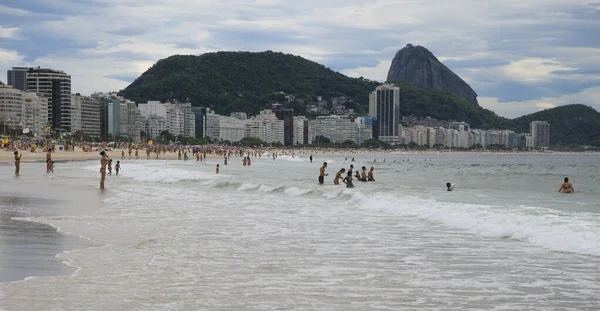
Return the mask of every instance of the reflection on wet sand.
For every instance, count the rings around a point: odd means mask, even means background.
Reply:
[[[60,260],[55,257],[59,252],[92,246],[87,242],[77,238],[60,233],[50,226],[27,221],[14,220],[14,218],[21,218],[34,216],[42,216],[45,207],[61,203],[57,200],[49,199],[27,198],[0,194],[0,282],[8,282],[21,280],[33,276],[41,276],[64,275],[72,273],[72,269],[64,265]]]

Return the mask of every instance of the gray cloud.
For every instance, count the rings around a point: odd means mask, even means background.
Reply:
[[[122,87],[157,60],[173,54],[198,54],[219,50],[273,50],[300,55],[346,73],[378,80],[385,79],[388,64],[398,49],[409,43],[424,45],[474,87],[480,96],[504,101],[533,100],[550,96],[563,98],[557,104],[600,83],[600,37],[596,34],[600,26],[600,11],[597,3],[575,3],[570,0],[554,0],[536,1],[508,0],[489,2],[425,0],[396,1],[336,0],[325,1],[308,0],[292,3],[274,0],[245,1],[231,0],[225,2],[174,0],[108,0],[76,1],[6,0],[0,10],[0,26],[19,29],[20,40],[8,41],[0,36],[0,45],[11,53],[11,59],[34,64],[47,63],[73,69],[81,80],[74,83],[74,91],[88,93],[101,87]],[[595,100],[593,96],[582,96],[578,99]],[[519,104],[510,104],[518,111]]]

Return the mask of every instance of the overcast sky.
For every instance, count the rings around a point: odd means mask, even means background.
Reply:
[[[455,72],[471,85],[478,94],[479,104],[503,116],[514,117],[557,105],[576,103],[587,104],[600,111],[600,0],[445,0],[305,0],[301,1],[267,0],[244,1],[240,0],[209,1],[201,0],[3,0],[0,5],[0,80],[6,82],[6,70],[13,66],[39,66],[65,70],[72,75],[72,91],[84,94],[122,89],[158,60],[174,54],[200,54],[213,51],[258,51],[271,50],[300,55],[348,75],[384,81],[395,52],[409,43],[426,47]]]

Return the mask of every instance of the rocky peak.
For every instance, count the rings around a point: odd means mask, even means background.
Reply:
[[[429,50],[424,47],[407,44],[407,46],[398,51],[395,56],[388,72],[387,82],[402,81],[422,87],[449,91],[458,96],[466,99],[473,103],[477,103],[477,94],[469,85],[437,59]]]

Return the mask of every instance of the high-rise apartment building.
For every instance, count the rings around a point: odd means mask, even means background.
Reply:
[[[26,82],[25,90],[37,93],[44,97],[48,98],[48,119],[52,124],[52,128],[67,132],[71,132],[71,76],[67,74],[63,71],[37,67],[28,69],[26,74],[23,67],[14,67],[13,70],[9,70],[8,75],[12,76],[10,80],[19,85],[24,75]]]
[[[534,121],[530,123],[530,134],[532,138],[532,144],[534,148],[549,148],[550,124],[546,121]]]
[[[101,134],[101,104],[99,99],[91,97],[83,96],[76,94],[71,97],[72,115],[71,114],[72,122],[72,132],[80,131],[83,133],[88,135],[93,138],[98,138]]]
[[[289,146],[294,144],[294,110],[289,108],[284,108],[278,104],[275,104],[271,107],[273,112],[278,119],[284,121],[284,145]]]
[[[310,133],[309,121],[306,117],[302,116],[295,116],[294,119],[294,145],[307,145],[312,143]]]
[[[192,107],[191,109],[195,119],[195,124],[194,128],[195,133],[195,137],[200,138],[202,138],[206,136],[206,115],[210,113],[210,108],[200,107]]]
[[[25,110],[24,129],[29,129],[30,134],[31,132],[36,138],[42,135],[45,129],[46,122],[48,121],[48,98],[41,96],[34,92],[24,92],[24,98]]]
[[[147,120],[150,116],[158,116],[165,119],[167,130],[168,131],[175,136],[196,137],[195,132],[196,132],[195,125],[195,115],[192,110],[191,103],[162,103],[158,101],[151,101],[137,105],[141,115]]]
[[[24,121],[25,114],[24,101],[24,93],[22,90],[16,89],[9,85],[0,85],[0,121],[3,125],[3,131],[5,127],[11,129],[16,129],[20,123]]]
[[[379,140],[387,142],[391,144],[399,144],[401,141],[399,130],[400,109],[400,92],[399,87],[391,85],[381,85],[376,88],[373,95],[370,96],[370,104],[369,111],[376,120],[375,125],[377,127],[374,132],[376,132]]]
[[[28,67],[13,67],[12,70],[8,70],[7,73],[7,85],[9,85],[13,86],[13,88],[25,91],[26,89],[27,91],[27,72],[28,72],[30,68]]]

